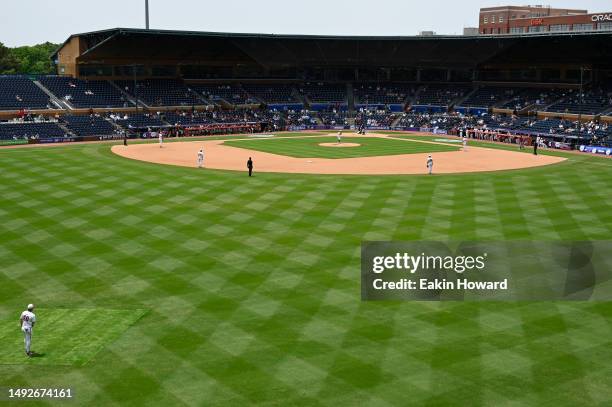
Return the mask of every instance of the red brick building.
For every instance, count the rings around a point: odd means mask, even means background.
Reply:
[[[590,14],[587,10],[577,9],[559,9],[546,6],[500,6],[496,7],[481,8],[479,18],[479,33],[488,35],[505,34],[517,34],[547,32],[588,31],[612,31],[612,12]]]

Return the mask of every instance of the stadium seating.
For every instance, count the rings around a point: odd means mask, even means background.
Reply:
[[[7,140],[29,138],[39,139],[55,137],[63,137],[67,135],[67,132],[55,123],[49,122],[27,122],[23,123],[0,123],[0,139]]]
[[[241,110],[223,110],[200,112],[193,113],[189,112],[168,112],[160,114],[159,118],[171,125],[179,125],[184,126],[210,124],[213,123],[230,123],[257,122],[279,120],[278,113],[270,112],[263,110],[239,109]]]
[[[54,76],[42,76],[39,80],[46,88],[59,98],[65,100],[76,108],[96,108],[119,107],[128,107],[128,102],[121,92],[114,87],[107,81],[88,81],[76,79],[68,77]]]
[[[489,128],[507,130],[518,133],[522,133],[546,135],[573,136],[579,136],[585,138],[596,138],[605,140],[612,137],[612,127],[605,123],[601,123],[594,121],[583,123],[579,125],[577,121],[571,121],[555,118],[534,119],[522,118],[517,116],[494,115],[481,118],[483,122]]]
[[[184,105],[174,111],[145,112],[136,114],[113,113],[108,116],[117,125],[131,130],[177,126],[185,127],[212,124],[265,123],[268,129],[283,129],[287,127],[340,126],[365,123],[367,127],[400,127],[433,128],[450,131],[462,127],[485,127],[529,134],[590,138],[604,142],[612,138],[610,127],[600,122],[576,123],[558,118],[538,119],[517,115],[487,114],[487,110],[476,108],[502,107],[519,111],[525,109],[569,113],[595,114],[612,111],[612,93],[606,88],[593,87],[585,90],[582,97],[576,89],[543,87],[483,86],[475,90],[470,85],[432,84],[418,86],[405,83],[352,83],[354,98],[347,97],[345,84],[319,82],[296,85],[292,83],[202,84],[187,84],[178,80],[148,80],[138,82],[138,92],[134,91],[132,81],[117,82],[129,93],[136,94],[148,104]],[[42,76],[39,81],[58,97],[70,96],[69,100],[76,108],[125,106],[124,94],[107,81],[85,81],[56,76]],[[4,125],[2,135],[7,138],[64,136],[66,132],[78,136],[111,135],[116,133],[116,126],[101,116],[67,116],[60,118],[60,123],[29,123]],[[34,96],[20,99],[37,102],[39,107],[47,107],[48,96],[25,76],[1,76],[0,100],[5,106],[12,105],[17,91]],[[195,104],[206,104],[208,100],[224,106],[198,113],[190,108]],[[249,104],[269,104],[271,109],[230,109],[222,100],[235,106]],[[396,106],[411,102],[411,113],[404,113]],[[24,120],[45,120],[36,112],[26,116]],[[299,94],[305,98],[309,110],[296,108],[302,105]],[[456,113],[447,113],[447,108],[454,104]]]
[[[149,79],[151,80],[137,81],[135,86],[133,81],[116,81],[117,85],[133,96],[143,101],[149,106],[181,106],[204,105],[206,104],[203,99],[190,90],[190,88],[181,81],[177,80],[173,80]]]
[[[392,125],[396,120],[399,116],[397,113],[389,112],[382,110],[365,110],[358,113],[355,118],[355,124],[359,125],[364,122],[367,127],[388,127]]]
[[[247,110],[235,110],[231,111],[218,111],[212,113],[212,118],[215,122],[220,123],[231,123],[250,122],[254,122],[259,121],[258,117],[254,116],[253,111]]]
[[[471,87],[459,85],[454,86],[446,85],[426,85],[419,90],[415,102],[416,105],[446,106],[450,105],[458,99],[465,95],[470,89]]]
[[[460,103],[461,106],[466,107],[490,107],[495,106],[499,103],[505,101],[514,97],[517,91],[517,90],[504,87],[499,87],[483,86],[470,95],[470,96]]]
[[[67,115],[62,117],[62,121],[66,123],[66,127],[73,133],[78,136],[110,135],[115,133],[115,127],[102,117],[94,115],[89,116],[71,116]]]
[[[182,126],[194,126],[213,123],[212,114],[207,112],[201,112],[193,114],[190,112],[166,112],[161,115],[162,119],[169,124],[175,126],[177,125]]]
[[[290,104],[301,103],[301,101],[293,95],[294,89],[293,85],[289,84],[244,84],[243,86],[247,93],[252,96],[267,104],[281,104],[286,103]]]
[[[212,102],[217,102],[224,101],[230,104],[237,105],[259,103],[258,101],[250,97],[240,85],[236,84],[189,84],[187,86],[197,93],[201,95],[206,99]]]
[[[317,120],[315,118],[318,113],[309,111],[309,110],[304,109],[299,111],[291,110],[287,112],[287,126],[312,126],[317,124]]]
[[[426,114],[404,113],[401,117],[397,124],[400,127],[425,128],[434,128],[442,130],[450,130],[463,124],[471,124],[475,121],[472,117],[468,117],[456,115],[445,114]]]
[[[31,80],[24,76],[0,76],[0,110],[40,109],[45,109],[51,107],[49,96],[44,92]]]
[[[155,128],[166,127],[169,125],[162,121],[158,115],[153,113],[132,113],[134,114],[116,115],[111,115],[110,118],[118,125],[127,129],[138,129]]]
[[[563,90],[547,88],[521,88],[514,91],[515,95],[508,101],[499,106],[500,107],[519,111],[520,110],[533,105],[533,110],[543,110],[548,105],[563,97]]]
[[[408,99],[414,95],[416,91],[416,87],[404,84],[383,83],[385,84],[363,84],[354,86],[355,102],[357,104],[402,104],[406,103]]]
[[[314,83],[307,83],[299,87],[300,94],[307,96],[311,103],[347,103],[346,86],[344,85],[336,84]]]
[[[322,111],[318,112],[318,116],[322,123],[322,124],[332,126],[336,126],[348,124],[347,119],[349,116],[348,112],[344,111],[335,111]]]
[[[529,119],[516,116],[500,115],[488,115],[481,118],[482,122],[489,128],[494,129],[502,129],[518,131],[519,130],[524,130],[528,129]]]
[[[548,111],[565,113],[596,114],[604,112],[612,107],[612,92],[608,92],[600,89],[584,91],[582,95],[581,95],[579,90],[568,90],[563,100],[560,101],[548,107]]]

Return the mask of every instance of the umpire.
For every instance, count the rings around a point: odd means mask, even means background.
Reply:
[[[534,155],[538,155],[538,151],[537,153],[538,147],[539,137],[535,137],[534,140],[533,149],[533,153]]]
[[[247,162],[247,166],[249,174],[249,178],[250,177],[252,176],[253,166],[253,162],[251,157],[250,156]]]

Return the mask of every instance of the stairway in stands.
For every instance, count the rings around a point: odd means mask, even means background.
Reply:
[[[37,80],[34,80],[33,83],[45,93],[49,96],[51,102],[58,108],[64,110],[73,110],[74,108],[68,101],[59,98]]]

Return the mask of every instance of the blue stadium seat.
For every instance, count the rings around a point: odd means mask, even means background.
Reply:
[[[60,127],[55,123],[49,122],[42,122],[38,123],[32,122],[27,122],[23,123],[0,123],[0,139],[7,140],[29,138],[39,139],[57,137],[63,137],[67,135],[67,132]]]
[[[43,76],[38,80],[56,96],[61,99],[65,100],[75,107],[80,108],[96,108],[119,107],[127,107],[129,104],[124,95],[107,81],[96,80],[88,81],[66,77],[56,76]]]
[[[30,79],[24,76],[0,76],[0,110],[40,109],[46,109],[51,107],[49,96],[44,92]]]
[[[112,135],[116,132],[114,126],[102,117],[94,115],[92,116],[66,116],[62,117],[62,121],[66,123],[66,125],[75,135],[80,136]]]

